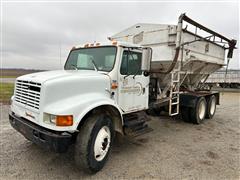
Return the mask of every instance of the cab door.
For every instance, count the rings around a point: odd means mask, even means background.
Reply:
[[[143,110],[148,108],[148,93],[149,77],[144,76],[142,71],[141,70],[141,66],[142,52],[138,50],[134,50],[124,49],[122,55],[119,72],[120,71],[118,78],[118,86],[119,84],[118,93],[118,103],[121,108],[125,113]]]

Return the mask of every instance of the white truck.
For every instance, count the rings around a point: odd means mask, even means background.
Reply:
[[[66,152],[70,145],[74,143],[75,153],[75,161],[77,166],[89,172],[96,172],[101,170],[107,160],[116,133],[133,137],[147,132],[151,130],[146,121],[151,113],[159,114],[162,110],[173,116],[180,114],[185,121],[199,124],[206,118],[212,118],[219,103],[219,93],[205,90],[199,86],[200,82],[208,77],[211,73],[224,66],[225,50],[228,50],[228,58],[231,58],[237,41],[227,38],[213,31],[182,14],[179,18],[177,25],[145,24],[137,24],[110,37],[108,43],[92,43],[72,48],[66,62],[63,70],[34,73],[16,78],[14,94],[11,100],[11,109],[9,115],[11,125],[25,137],[40,146],[58,152]],[[194,34],[188,30],[185,24],[196,27]],[[208,34],[206,37],[199,36],[198,29]]]

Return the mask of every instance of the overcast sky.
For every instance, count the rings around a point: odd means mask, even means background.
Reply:
[[[208,2],[200,3],[187,2],[171,3],[148,3],[144,2],[122,3],[59,3],[55,2],[47,3],[12,3],[3,2],[2,21],[3,34],[2,49],[3,53],[2,68],[22,68],[45,69],[61,69],[72,46],[89,42],[98,41],[107,41],[108,37],[124,29],[137,23],[152,23],[177,24],[177,18],[181,13],[186,12],[188,16],[207,26],[216,31],[221,33],[227,37],[239,40],[239,4],[235,2],[207,3]],[[230,64],[230,68],[240,68],[239,59],[239,51],[236,50],[233,59]]]

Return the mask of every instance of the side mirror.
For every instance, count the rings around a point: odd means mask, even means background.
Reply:
[[[145,72],[149,72],[150,70],[150,65],[152,57],[152,49],[149,47],[145,48],[143,48],[142,53],[142,59],[141,66],[141,70]]]

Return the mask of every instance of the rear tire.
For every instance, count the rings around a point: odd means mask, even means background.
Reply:
[[[78,167],[89,173],[95,173],[102,169],[106,162],[108,158],[109,152],[110,152],[114,136],[114,130],[112,120],[107,116],[103,114],[94,114],[96,115],[92,115],[86,119],[86,121],[80,129],[80,131],[78,134],[75,146],[75,162]]]
[[[205,118],[207,109],[207,105],[206,100],[204,97],[200,97],[197,101],[195,108],[191,109],[190,114],[191,121],[196,124],[198,124],[202,123]]]
[[[216,97],[217,96],[213,95],[208,99],[207,106],[206,118],[210,119],[213,118],[214,115],[216,111]]]
[[[190,117],[190,112],[191,108],[187,107],[183,107],[182,105],[181,110],[181,116],[183,121],[187,122],[191,122]]]

